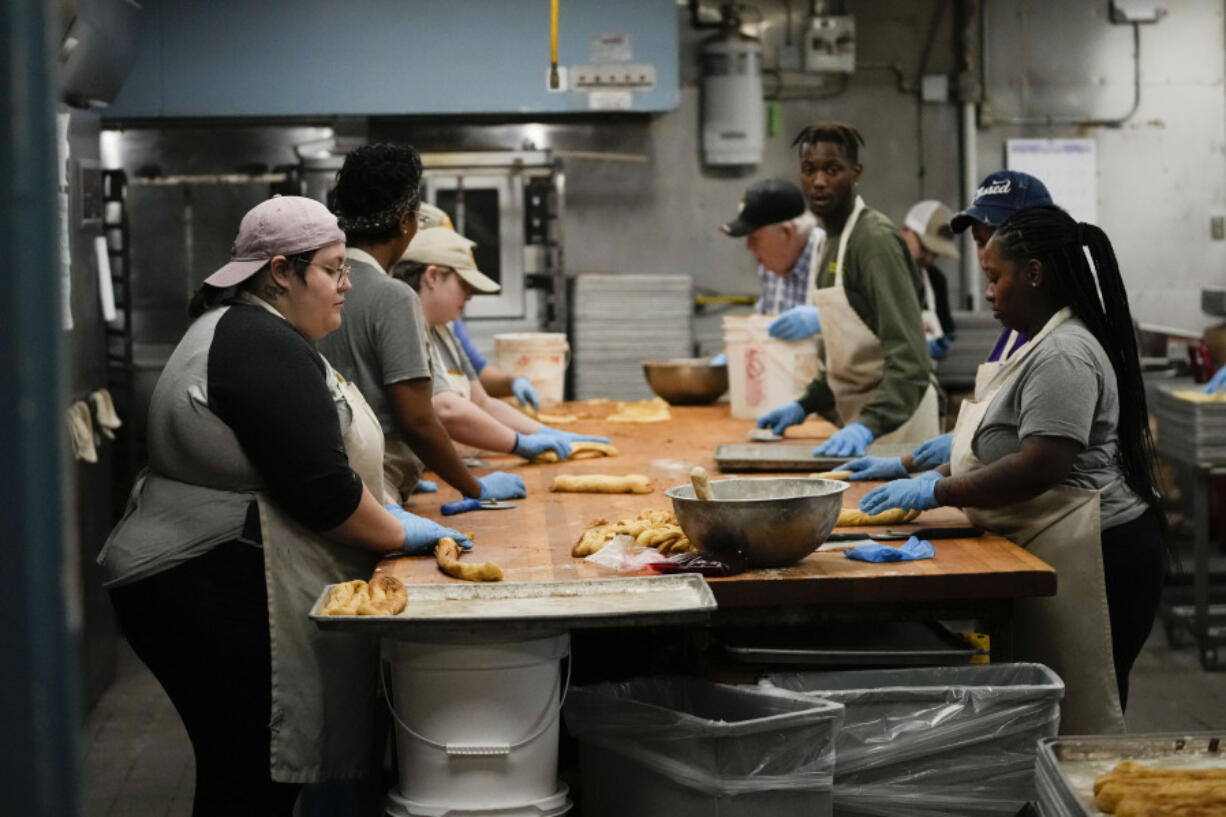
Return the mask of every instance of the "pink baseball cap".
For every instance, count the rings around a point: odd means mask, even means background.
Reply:
[[[319,201],[306,197],[278,195],[253,207],[243,217],[231,253],[231,260],[205,279],[204,283],[220,288],[235,286],[249,278],[277,255],[289,256],[347,240],[339,225],[335,215]]]

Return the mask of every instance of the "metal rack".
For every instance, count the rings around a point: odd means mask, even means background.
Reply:
[[[135,381],[131,260],[131,243],[126,200],[128,180],[124,170],[104,170],[103,175],[103,231],[106,239],[117,318],[105,325],[107,377],[108,386],[120,415],[130,417],[135,403]],[[129,422],[119,430],[115,479],[117,497],[116,506],[122,508],[123,494],[135,475],[136,441]]]

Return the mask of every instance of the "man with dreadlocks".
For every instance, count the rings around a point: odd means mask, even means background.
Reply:
[[[356,384],[378,419],[385,436],[384,499],[402,505],[418,482],[423,463],[468,498],[505,499],[525,496],[525,486],[521,477],[498,471],[475,479],[458,455],[444,427],[434,413],[432,399],[437,388],[446,388],[443,373],[432,371],[425,321],[417,294],[406,284],[386,272],[400,259],[417,231],[421,164],[417,151],[407,146],[380,144],[363,146],[347,155],[328,201],[346,235],[352,289],[347,296],[342,327],[318,342],[319,351],[343,376]]]
[[[1056,597],[1020,602],[1015,608],[1016,655],[1050,665],[1065,681],[1061,732],[1088,734],[1122,730],[1129,671],[1151,628],[1163,587],[1166,557],[1144,390],[1128,301],[1112,246],[1101,228],[1076,221],[1054,205],[1019,211],[1006,219],[985,246],[980,260],[988,283],[985,297],[1003,326],[1031,337],[960,410],[950,464],[932,478],[900,479],[875,488],[859,504],[869,514],[893,506],[923,510],[943,505],[962,506],[973,523],[1008,537],[1055,567],[1060,581]]]
[[[822,251],[812,253],[808,303],[786,311],[768,327],[772,336],[785,339],[804,338],[821,331],[825,368],[800,397],[758,418],[759,428],[770,427],[778,434],[816,411],[842,427],[815,451],[814,455],[862,455],[873,440],[896,443],[921,443],[939,433],[938,393],[925,339],[921,312],[922,282],[902,235],[885,215],[866,206],[855,190],[863,168],[857,156],[864,139],[852,125],[822,121],[804,128],[792,143],[799,148],[801,182],[811,210],[818,216],[828,234]]]

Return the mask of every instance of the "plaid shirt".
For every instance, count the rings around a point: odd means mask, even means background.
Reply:
[[[826,233],[815,225],[806,244],[789,272],[782,277],[760,265],[757,270],[761,283],[761,296],[753,308],[756,314],[778,314],[794,306],[803,305],[807,302],[807,291],[809,268],[812,255]]]

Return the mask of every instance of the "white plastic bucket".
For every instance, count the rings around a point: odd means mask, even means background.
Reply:
[[[818,339],[814,337],[793,341],[772,339],[766,329],[775,316],[755,315],[729,316],[723,318],[725,349],[728,359],[730,406],[732,416],[741,419],[753,419],[770,410],[800,397],[819,371]]]
[[[566,335],[562,333],[509,333],[494,335],[494,349],[497,366],[513,375],[526,377],[537,389],[543,404],[553,404],[562,402],[564,393],[564,375],[570,360],[569,346]]]
[[[569,635],[561,635],[506,643],[450,644],[416,643],[387,638],[383,643],[384,659],[391,664],[391,703],[396,732],[400,793],[388,803],[399,802],[405,815],[483,814],[494,809],[499,815],[533,817],[564,813],[550,808],[560,791],[556,776],[559,714],[566,684],[559,672],[560,661],[569,654]]]

